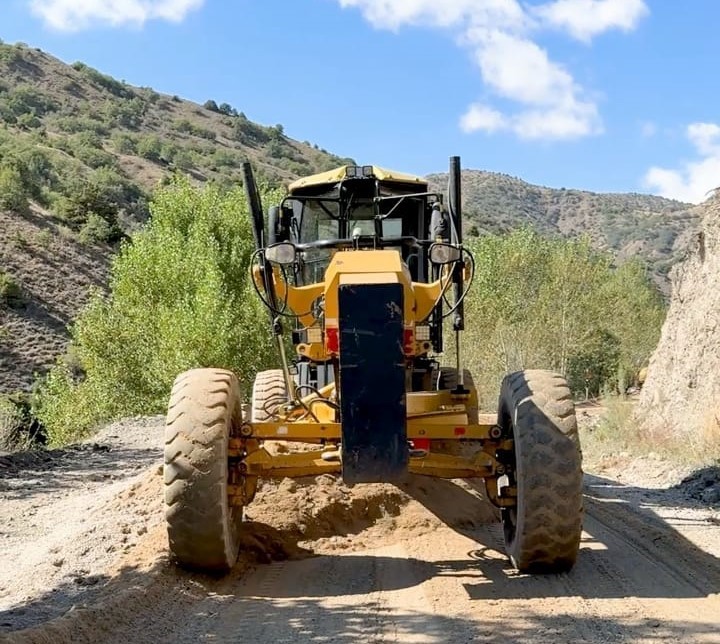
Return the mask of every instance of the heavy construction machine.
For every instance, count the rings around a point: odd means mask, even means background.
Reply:
[[[464,300],[474,277],[474,259],[462,242],[460,159],[451,157],[447,195],[429,191],[426,179],[368,166],[348,165],[291,182],[283,202],[269,209],[266,223],[251,167],[244,164],[244,179],[257,249],[252,262],[252,283],[269,312],[269,324],[277,343],[279,368],[257,374],[248,405],[234,373],[220,369],[192,369],[175,378],[167,415],[164,474],[166,519],[171,553],[179,565],[205,571],[227,572],[237,559],[244,507],[253,500],[259,479],[335,474],[348,484],[401,481],[408,473],[450,479],[483,478],[487,499],[499,509],[508,556],[521,572],[561,572],[572,568],[578,552],[582,520],[582,469],[574,405],[565,379],[551,372],[532,370],[510,373],[502,382],[497,414],[480,414],[472,374],[463,361]],[[280,451],[267,449],[270,440],[305,444],[302,449]],[[451,366],[440,360],[448,334],[453,334]]]

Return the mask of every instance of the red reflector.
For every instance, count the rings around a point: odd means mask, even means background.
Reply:
[[[430,450],[430,439],[422,438],[416,438],[412,439],[414,449],[420,449],[428,451]]]
[[[327,351],[330,353],[339,353],[339,341],[338,330],[337,328],[327,327],[325,330],[325,335]]]
[[[403,335],[404,343],[404,353],[410,355],[414,354],[415,350],[414,343],[414,333],[413,329],[404,329],[404,337]]]
[[[463,435],[466,433],[466,429],[463,427],[455,427],[454,430],[454,434],[457,436]]]

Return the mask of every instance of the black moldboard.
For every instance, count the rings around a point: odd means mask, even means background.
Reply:
[[[347,484],[398,480],[407,470],[409,454],[407,439],[405,383],[405,359],[403,343],[403,289],[402,284],[343,284],[339,290],[340,368],[340,399],[342,430],[342,477]]]

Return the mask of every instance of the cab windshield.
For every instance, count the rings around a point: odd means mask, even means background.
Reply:
[[[350,205],[347,210],[347,235],[341,236],[340,218],[338,214],[338,203],[319,200],[307,200],[300,204],[300,216],[295,215],[299,225],[298,242],[305,243],[321,240],[338,239],[345,237],[350,238],[360,235],[375,235],[375,211],[372,204]],[[303,252],[301,266],[302,282],[306,284],[322,281],[329,262],[336,249],[310,249]],[[382,221],[383,238],[402,236],[402,220],[398,218],[389,218]]]

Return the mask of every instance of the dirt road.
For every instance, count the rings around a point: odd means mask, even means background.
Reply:
[[[179,571],[168,562],[162,517],[160,464],[161,420],[155,419],[112,425],[95,438],[95,443],[37,458],[0,456],[0,641],[17,642],[299,642],[652,642],[720,642],[720,508],[694,500],[681,488],[664,490],[638,484],[625,486],[606,476],[587,475],[585,532],[578,564],[569,575],[533,577],[514,573],[502,552],[502,533],[480,491],[466,484],[415,478],[400,488],[378,485],[347,488],[331,477],[264,485],[248,512],[242,560],[231,575],[219,580]]]

